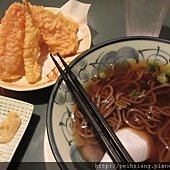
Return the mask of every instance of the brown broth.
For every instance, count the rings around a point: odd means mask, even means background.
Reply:
[[[116,105],[114,101],[111,107],[115,108],[110,115],[104,115],[107,111],[107,104],[112,100],[107,98],[110,94],[109,92],[109,88],[102,91],[100,91],[101,99],[105,93],[107,102],[105,111],[102,107],[104,106],[99,107],[98,100],[100,99],[93,99],[99,109],[101,113],[109,124],[113,131],[117,131],[119,129],[127,127],[138,126],[136,130],[142,131],[149,135],[151,139],[151,156],[146,162],[170,162],[170,151],[164,147],[166,146],[170,147],[170,132],[169,128],[170,124],[170,87],[169,85],[170,81],[170,77],[164,88],[156,78],[166,69],[161,67],[160,70],[156,72],[151,72],[148,68],[146,64],[142,63],[141,65],[134,65],[131,72],[128,76],[127,70],[116,71],[112,69],[108,69],[106,79],[102,79],[98,77],[91,80],[86,84],[85,88],[92,99],[92,96],[99,96],[98,91],[100,89],[104,89],[109,83],[113,87],[113,92],[114,100],[123,107],[118,109],[119,105]],[[91,125],[88,125],[87,121],[82,118],[78,117],[76,111],[74,113],[75,121],[74,119],[76,134],[75,139],[75,143],[82,148],[83,147],[93,148],[92,152],[89,151],[90,155],[94,152],[93,156],[97,159],[92,159],[88,156],[87,151],[89,150],[84,151],[81,149],[82,154],[87,161],[92,162],[96,161],[100,162],[104,154],[104,150],[95,137],[93,130],[89,130]],[[137,111],[145,121],[143,123],[141,118],[141,120],[135,121],[135,115],[139,120],[139,118],[135,112],[130,112],[131,117],[127,114],[128,110],[138,109]],[[86,122],[88,129],[84,128],[87,132],[81,132],[82,128],[82,121]],[[135,102],[141,100],[140,95],[142,96],[142,94],[146,95],[141,103],[136,104]],[[147,122],[151,125],[155,124],[156,128],[151,128],[147,127]],[[121,122],[116,125],[112,125],[112,119],[116,119],[113,121]],[[164,149],[167,156],[160,156],[163,152]],[[123,117],[127,118],[130,124],[126,123]],[[154,88],[159,86],[158,90],[151,90]],[[132,90],[136,90],[136,94],[132,94]],[[143,75],[140,79],[140,72]],[[78,110],[77,105],[74,110]],[[102,101],[100,105],[104,105]],[[153,91],[147,94],[148,91]],[[140,126],[143,127],[140,130]],[[133,99],[136,97],[138,99]],[[152,102],[155,100],[154,104]],[[120,114],[116,112],[121,112]],[[110,83],[111,81],[114,83]],[[167,127],[165,126],[167,123]],[[151,103],[151,105],[148,104]],[[142,113],[139,112],[142,111]]]

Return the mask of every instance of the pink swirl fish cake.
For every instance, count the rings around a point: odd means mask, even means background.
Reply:
[[[0,79],[6,81],[12,81],[22,77],[24,75],[23,56],[23,47],[25,31],[25,14],[23,8],[23,6],[19,3],[13,3],[7,10],[4,17],[3,18],[0,25]]]

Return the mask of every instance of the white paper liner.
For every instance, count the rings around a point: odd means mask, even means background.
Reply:
[[[85,39],[84,38],[89,36],[89,32],[85,29],[87,29],[87,16],[89,9],[91,5],[90,4],[86,4],[79,2],[75,0],[70,0],[59,9],[57,8],[45,8],[52,11],[56,13],[61,12],[62,12],[63,15],[68,16],[79,24],[79,29],[77,35],[79,40]],[[48,54],[47,58],[44,63],[43,68],[42,77],[48,76],[46,75],[50,73],[50,72],[55,66],[55,65],[50,56]],[[90,47],[88,46],[86,47],[80,43],[79,49],[78,49],[77,53],[80,53],[88,49]],[[73,58],[71,57],[69,57],[65,59],[67,61],[68,59],[68,64]]]

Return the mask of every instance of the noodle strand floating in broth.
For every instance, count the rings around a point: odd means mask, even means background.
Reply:
[[[87,91],[93,102],[95,103],[99,110],[110,126],[115,132],[122,128],[127,127],[131,127],[132,129],[145,132],[152,138],[153,142],[151,157],[146,161],[153,162],[166,162],[170,161],[170,105],[170,77],[168,78],[168,82],[163,84],[159,82],[157,77],[162,73],[159,69],[154,72],[149,71],[148,66],[138,66],[140,67],[135,67],[128,70],[113,70],[113,68],[107,71],[107,75],[106,78],[94,77],[88,85]],[[76,107],[74,113],[74,119],[75,127],[78,132],[75,140],[80,141],[77,139],[81,138],[85,141],[84,146],[87,138],[89,144],[91,138],[94,144],[95,138],[95,134],[77,106]],[[98,143],[97,139],[95,143]]]

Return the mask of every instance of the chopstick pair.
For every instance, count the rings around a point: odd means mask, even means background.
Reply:
[[[113,162],[122,163],[134,162],[133,160],[116,135],[110,128],[109,126],[103,117],[100,113],[96,106],[86,92],[74,74],[69,67],[65,62],[59,53],[57,53],[57,54],[63,65],[65,67],[66,73],[64,72],[58,63],[52,55],[50,54],[52,59],[60,73],[63,79],[70,90],[78,105],[82,110],[84,115],[88,118],[88,120],[93,127],[93,128],[96,132],[96,134],[101,140]]]

